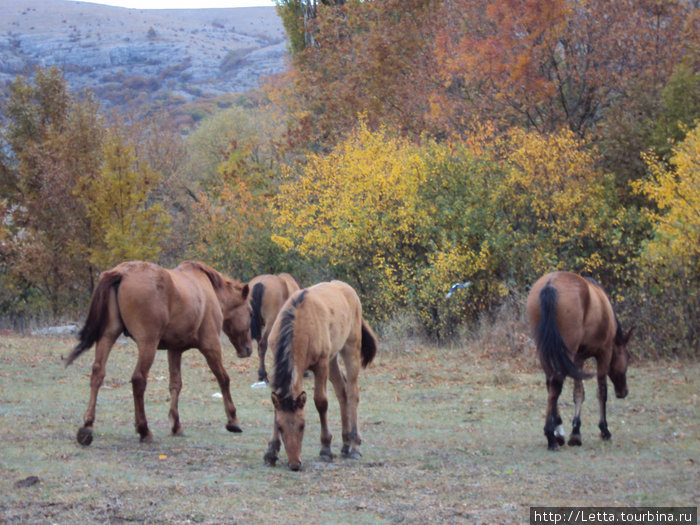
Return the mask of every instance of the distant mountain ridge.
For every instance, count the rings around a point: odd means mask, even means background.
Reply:
[[[8,84],[19,75],[29,76],[36,66],[62,68],[71,90],[91,89],[106,108],[145,104],[168,106],[200,98],[239,93],[258,87],[262,76],[278,73],[286,68],[287,48],[284,29],[274,7],[207,9],[138,10],[65,0],[0,0],[0,98],[6,96]]]

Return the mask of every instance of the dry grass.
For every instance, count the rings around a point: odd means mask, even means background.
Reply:
[[[147,391],[147,413],[156,442],[140,445],[133,429],[133,411],[129,379],[136,352],[132,343],[116,346],[109,361],[106,385],[99,395],[94,444],[84,449],[74,438],[87,403],[91,354],[64,370],[61,359],[72,347],[72,340],[5,336],[0,339],[0,522],[21,523],[137,522],[142,523],[452,523],[526,523],[531,505],[695,505],[700,499],[700,412],[698,408],[700,365],[683,363],[632,363],[629,376],[630,397],[609,402],[608,419],[614,439],[602,443],[597,434],[597,406],[593,384],[588,382],[583,418],[583,446],[549,453],[542,433],[545,393],[542,377],[525,345],[522,351],[495,349],[482,341],[442,349],[409,341],[379,353],[374,364],[361,377],[360,421],[364,440],[362,461],[335,460],[331,465],[318,461],[319,431],[312,404],[308,408],[302,472],[294,473],[282,466],[264,467],[262,458],[273,418],[268,389],[250,389],[256,377],[257,359],[238,360],[227,346],[226,361],[244,434],[227,434],[222,401],[211,397],[218,388],[197,351],[186,352],[183,362],[185,386],[179,403],[186,436],[169,436],[166,355],[157,356]],[[567,382],[562,400],[564,420],[572,418],[571,385]],[[340,433],[336,401],[330,403],[330,424],[337,437]],[[25,488],[15,487],[15,482],[36,475],[40,482]]]

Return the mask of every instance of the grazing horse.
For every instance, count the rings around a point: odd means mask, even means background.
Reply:
[[[352,287],[341,281],[321,283],[294,293],[285,303],[271,330],[270,340],[275,356],[271,386],[273,390],[271,397],[275,412],[272,438],[264,457],[265,463],[273,467],[277,461],[282,439],[287,454],[290,468],[295,471],[301,469],[301,451],[305,420],[304,413],[306,394],[303,390],[303,375],[306,370],[312,370],[315,378],[314,401],[321,423],[321,460],[332,461],[331,442],[332,437],[327,424],[327,382],[330,378],[340,405],[343,444],[341,451],[343,457],[357,459],[361,456],[359,449],[361,442],[357,418],[359,398],[358,375],[361,367],[365,368],[376,355],[377,341],[373,332],[363,319],[360,301]],[[339,355],[343,359],[347,377],[342,373],[338,360]]]
[[[268,377],[265,367],[265,357],[268,345],[268,340],[271,328],[282,306],[290,295],[301,288],[300,284],[294,277],[287,273],[282,273],[275,275],[266,274],[257,276],[249,281],[250,293],[250,301],[253,312],[251,322],[251,335],[253,340],[257,341],[259,361],[258,380],[268,382]]]
[[[608,296],[597,282],[569,272],[554,272],[545,275],[536,281],[528,296],[526,309],[529,323],[537,348],[539,359],[545,373],[548,399],[544,431],[550,450],[555,450],[566,441],[557,405],[565,378],[570,375],[574,380],[573,396],[575,405],[572,431],[568,444],[574,446],[581,446],[580,421],[581,406],[584,399],[583,379],[592,376],[582,371],[584,361],[591,357],[596,359],[600,417],[599,426],[603,440],[612,438],[606,421],[607,375],[611,378],[617,398],[624,398],[627,394],[626,373],[630,355],[627,347],[633,328],[624,333],[613,310]]]
[[[224,276],[204,263],[187,261],[170,271],[155,264],[135,261],[122,263],[111,270],[103,272],[93,293],[86,322],[79,335],[79,342],[67,359],[66,366],[70,365],[80,354],[96,343],[96,349],[90,384],[91,388],[88,408],[84,416],[84,426],[79,429],[77,439],[80,444],[88,446],[92,441],[97,396],[105,375],[105,366],[111,349],[119,335],[123,333],[133,338],[138,348],[138,360],[131,379],[135,409],[135,426],[142,442],[153,440],[148,426],[144,406],[144,396],[149,371],[157,349],[167,349],[170,380],[169,387],[171,398],[169,415],[173,435],[183,433],[178,411],[178,399],[182,384],[181,375],[181,352],[191,348],[198,348],[205,357],[220,386],[228,421],[226,427],[230,432],[241,432],[229,388],[230,379],[223,365],[220,334],[223,329],[240,357],[248,357],[251,353],[250,326],[251,310],[247,300],[249,286]]]

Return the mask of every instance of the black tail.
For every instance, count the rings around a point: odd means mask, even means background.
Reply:
[[[263,283],[259,282],[254,285],[252,290],[250,303],[252,310],[252,315],[250,327],[252,339],[259,342],[261,338],[263,322],[262,317],[262,302],[264,291],[264,287]]]
[[[104,333],[106,321],[108,317],[109,300],[109,296],[113,287],[117,288],[122,279],[122,274],[115,270],[111,270],[101,274],[98,284],[93,293],[86,321],[78,336],[79,342],[68,357],[65,366],[69,366],[76,358],[100,339]]]
[[[546,371],[562,377],[569,376],[576,379],[584,379],[592,376],[579,370],[570,359],[568,350],[559,331],[556,321],[556,314],[557,292],[556,288],[548,284],[539,293],[541,315],[536,330],[537,348]]]
[[[377,351],[377,340],[375,334],[363,318],[362,323],[362,340],[361,345],[362,363],[362,367],[365,368],[371,363],[375,356]]]

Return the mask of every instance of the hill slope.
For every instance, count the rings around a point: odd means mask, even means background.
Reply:
[[[59,66],[63,71],[72,90],[88,87],[94,91],[105,107],[148,104],[170,105],[204,97],[243,92],[258,86],[262,76],[276,73],[284,69],[287,52],[284,29],[274,7],[177,10],[137,10],[64,0],[0,0],[0,84],[3,94],[7,93],[6,86],[19,74],[29,75],[35,66]]]

